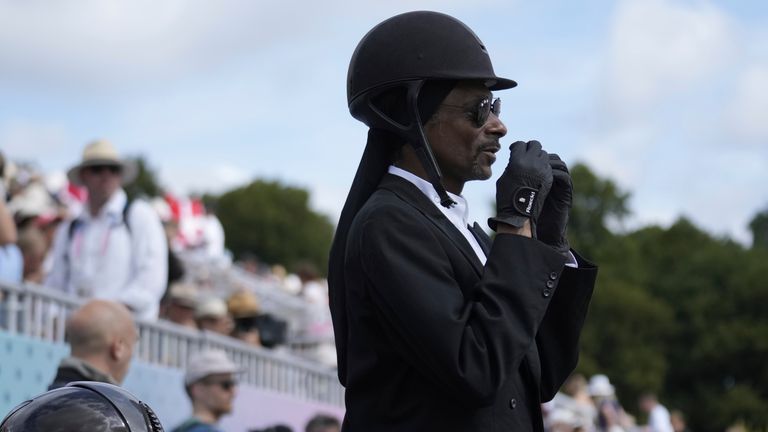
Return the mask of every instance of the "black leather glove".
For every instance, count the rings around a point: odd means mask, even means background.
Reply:
[[[539,240],[549,245],[562,254],[567,256],[570,248],[566,235],[567,225],[572,204],[573,188],[572,181],[566,164],[555,154],[549,154],[549,162],[552,169],[553,183],[548,195],[544,202],[543,208],[536,225],[536,233]]]
[[[496,196],[497,216],[488,220],[489,227],[495,231],[498,223],[504,223],[520,229],[526,220],[531,219],[533,233],[535,233],[536,222],[553,181],[548,155],[542,148],[538,141],[531,141],[527,142],[517,141],[510,146],[510,160],[504,172],[496,183]]]

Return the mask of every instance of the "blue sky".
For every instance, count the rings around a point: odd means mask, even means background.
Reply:
[[[202,191],[219,192],[254,178],[276,179],[311,190],[314,207],[336,219],[365,143],[365,128],[347,114],[345,84],[348,61],[359,39],[375,24],[397,13],[422,8],[453,14],[473,28],[489,49],[497,74],[518,80],[518,88],[497,93],[504,100],[502,116],[510,132],[502,142],[536,139],[571,163],[581,161],[632,193],[629,228],[648,223],[668,224],[682,214],[711,232],[750,242],[746,224],[757,211],[768,206],[768,35],[768,1],[593,0],[573,1],[291,1],[203,0],[129,1],[101,0],[60,2],[0,0],[0,149],[12,159],[34,161],[47,171],[64,170],[77,162],[84,143],[99,136],[112,140],[124,154],[144,154],[159,172],[163,183],[175,192]],[[499,156],[493,181],[469,183],[465,189],[473,219],[483,222],[490,214],[495,181],[509,155],[505,149]]]

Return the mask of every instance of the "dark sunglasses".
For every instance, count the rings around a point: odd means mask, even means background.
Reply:
[[[216,381],[212,380],[210,381],[205,381],[203,382],[207,385],[217,385],[223,389],[223,390],[228,391],[238,385],[237,381],[233,380],[220,380]]]
[[[441,105],[454,108],[459,108],[467,111],[476,127],[480,128],[486,123],[491,113],[498,117],[500,115],[501,107],[501,103],[500,98],[493,99],[490,97],[486,97],[481,100],[472,108],[468,108],[464,106],[445,104]]]
[[[117,174],[121,171],[121,167],[117,165],[93,165],[83,168],[90,172],[96,174],[100,174],[103,172],[107,171],[113,174]]]

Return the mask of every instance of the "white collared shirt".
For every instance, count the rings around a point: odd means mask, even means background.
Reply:
[[[396,175],[410,182],[420,189],[441,212],[445,215],[467,240],[473,249],[483,265],[485,265],[487,258],[484,253],[477,240],[468,228],[468,205],[466,200],[462,197],[446,191],[447,193],[457,204],[449,208],[442,206],[440,198],[432,184],[408,171],[404,170],[393,165],[389,165],[388,173]],[[565,265],[574,268],[578,268],[578,262],[573,254],[569,251]]]
[[[390,174],[396,175],[408,181],[413,184],[427,196],[434,205],[439,209],[467,240],[482,264],[485,265],[487,258],[477,240],[468,227],[468,205],[466,200],[461,196],[446,191],[451,199],[455,200],[456,204],[448,209],[440,204],[441,200],[435,189],[431,183],[407,171],[392,165],[387,169]]]
[[[125,192],[120,188],[94,217],[86,208],[78,218],[78,224],[70,235],[70,223],[61,224],[56,234],[53,245],[53,267],[46,280],[46,285],[85,298],[98,298],[120,302],[130,307],[138,318],[153,320],[157,318],[160,300],[167,284],[167,243],[159,217],[149,204],[140,200],[131,203],[127,214],[129,229],[123,221],[123,212],[127,199]]]

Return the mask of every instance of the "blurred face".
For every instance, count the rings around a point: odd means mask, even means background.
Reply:
[[[205,330],[221,334],[228,335],[230,334],[233,328],[232,320],[228,317],[203,317],[198,319],[198,325],[201,330]]]
[[[121,182],[121,170],[119,165],[96,165],[95,166],[83,167],[80,171],[80,178],[83,184],[88,190],[89,201],[99,204],[105,203],[120,186]]]
[[[442,173],[443,183],[447,190],[456,194],[461,193],[465,181],[489,179],[492,173],[491,166],[496,160],[495,154],[500,148],[499,139],[507,133],[507,128],[492,111],[482,125],[477,124],[478,111],[492,101],[491,92],[482,84],[471,82],[460,82],[447,96],[436,113],[425,125],[425,133],[434,153]]]
[[[210,375],[194,384],[192,389],[195,405],[199,406],[209,412],[217,418],[229,413],[232,411],[233,403],[236,392],[237,382],[233,374],[229,373]]]
[[[195,315],[195,307],[173,300],[171,300],[166,309],[165,313],[168,320],[177,324],[189,327],[197,328],[194,315]]]

